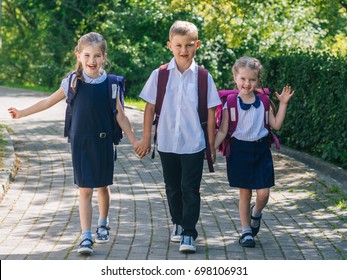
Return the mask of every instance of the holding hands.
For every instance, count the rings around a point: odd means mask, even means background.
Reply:
[[[137,142],[135,147],[135,151],[139,158],[141,159],[148,154],[149,154],[150,150],[151,150],[150,141],[147,141],[143,139],[141,139],[141,140]]]

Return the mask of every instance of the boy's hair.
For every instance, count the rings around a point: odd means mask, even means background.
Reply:
[[[169,40],[171,40],[174,35],[188,35],[192,36],[194,40],[198,40],[198,31],[197,27],[193,23],[186,21],[181,21],[179,20],[174,22],[169,31]]]
[[[82,52],[84,47],[87,45],[98,44],[103,55],[104,57],[106,54],[107,46],[107,42],[101,34],[94,32],[90,32],[80,37],[78,41],[74,51],[75,55]],[[76,71],[76,76],[72,83],[74,89],[78,79],[82,80],[83,81],[82,67],[81,63],[77,60],[76,66],[75,73]]]
[[[260,84],[261,82],[261,76],[263,71],[263,67],[258,59],[250,57],[245,56],[236,60],[236,61],[232,68],[232,73],[235,77],[238,73],[240,68],[247,68],[258,72],[258,80]]]

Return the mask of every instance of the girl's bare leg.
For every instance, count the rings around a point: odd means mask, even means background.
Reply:
[[[82,232],[85,231],[91,231],[92,213],[92,201],[93,189],[91,188],[79,188],[80,197],[79,200],[79,208],[80,220]]]
[[[242,228],[245,228],[250,226],[250,204],[252,196],[252,190],[244,189],[240,188],[239,191],[240,198],[239,199],[239,211]]]

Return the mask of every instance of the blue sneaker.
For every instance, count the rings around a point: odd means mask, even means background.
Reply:
[[[181,241],[181,234],[183,230],[181,226],[175,224],[171,235],[170,240],[173,242],[177,242],[177,243]]]
[[[77,252],[81,254],[85,254],[89,255],[93,253],[93,241],[88,238],[86,238],[81,241],[79,246],[77,250]]]
[[[181,236],[181,239],[179,251],[185,253],[195,253],[196,251],[196,247],[195,242],[192,236],[183,236],[185,235]]]

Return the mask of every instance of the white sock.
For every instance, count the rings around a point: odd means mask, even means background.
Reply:
[[[257,218],[261,216],[262,214],[262,212],[258,212],[254,209],[256,209],[256,207],[253,207],[252,214],[251,212],[252,217]],[[260,223],[260,220],[257,220],[251,219],[251,226],[254,227],[258,227]]]
[[[248,235],[243,238],[246,240],[251,240],[253,239],[252,234],[252,230],[250,226],[243,228],[242,229],[242,235],[246,233],[250,233],[252,235]]]

